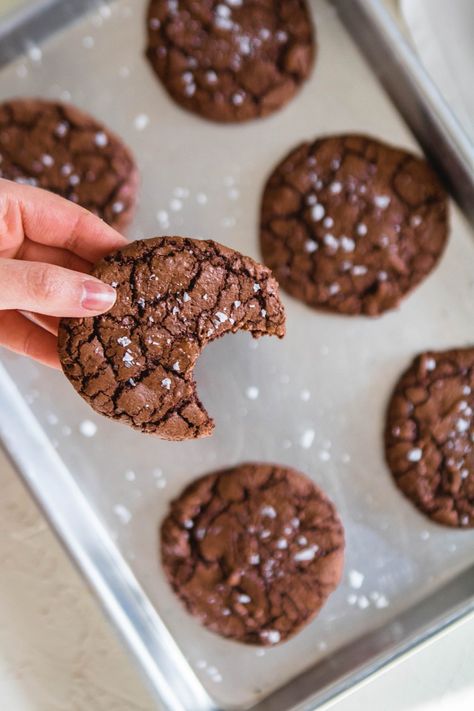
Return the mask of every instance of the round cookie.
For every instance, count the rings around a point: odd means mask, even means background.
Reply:
[[[161,542],[162,563],[171,586],[190,612],[206,627],[223,636],[249,644],[272,645],[285,640],[296,633],[316,615],[341,578],[344,553],[344,530],[333,505],[319,488],[307,477],[286,466],[260,463],[248,463],[202,477],[187,487],[171,505],[171,510],[161,526]]]
[[[474,528],[474,347],[440,352],[427,352],[418,356],[402,376],[395,387],[388,409],[385,433],[385,446],[387,462],[397,485],[419,510],[438,523],[455,527]]]
[[[58,194],[86,208],[120,231],[131,221],[135,205],[138,182],[138,173],[131,153],[119,138],[92,117],[67,104],[37,99],[14,99],[0,104],[0,177],[40,187]]]
[[[286,291],[315,308],[348,315],[374,316],[397,306],[401,299],[429,274],[441,256],[447,240],[448,224],[446,195],[435,173],[423,159],[368,137],[353,135],[343,135],[323,138],[298,146],[277,166],[266,183],[261,206],[261,245],[264,261],[273,271],[280,284]]]
[[[93,275],[117,289],[117,300],[110,311],[95,317],[61,319],[59,331],[59,354],[64,372],[80,395],[98,412],[147,433],[152,433],[169,440],[182,440],[210,435],[215,425],[198,398],[193,373],[195,362],[205,345],[226,333],[247,329],[256,339],[265,334],[283,337],[285,316],[278,294],[278,285],[267,268],[240,254],[215,242],[178,237],[158,237],[134,242],[104,258],[92,270]]]
[[[207,0],[201,3],[194,0],[151,0],[148,11],[148,44],[146,53],[151,65],[172,98],[184,108],[208,119],[220,122],[238,122],[265,116],[280,108],[292,98],[311,72],[315,53],[314,34],[306,0]]]

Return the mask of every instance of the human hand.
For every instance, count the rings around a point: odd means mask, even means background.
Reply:
[[[0,344],[15,352],[23,354],[52,367],[60,368],[57,352],[57,336],[59,317],[83,317],[96,315],[106,311],[115,303],[115,289],[88,274],[93,263],[109,252],[124,245],[127,240],[100,219],[76,204],[44,190],[0,179]]]

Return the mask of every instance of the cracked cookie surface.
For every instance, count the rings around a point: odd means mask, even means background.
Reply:
[[[474,526],[474,347],[440,352],[430,351],[418,356],[397,383],[388,408],[385,435],[386,459],[397,485],[418,509],[435,521],[448,526],[465,528]]]
[[[99,316],[81,319],[61,319],[59,334],[59,354],[64,372],[80,395],[99,413],[123,422],[143,432],[156,434],[165,439],[182,440],[210,435],[215,425],[198,399],[193,374],[195,362],[205,345],[226,333],[247,330],[256,338],[266,334],[283,337],[285,330],[285,314],[278,295],[278,285],[267,268],[233,250],[214,242],[180,237],[157,237],[135,242],[109,255],[94,266],[93,275],[117,289],[117,300],[111,310]]]
[[[266,184],[262,198],[260,236],[264,261],[273,271],[280,284],[286,291],[314,308],[345,314],[375,316],[394,307],[433,270],[444,249],[448,234],[447,200],[445,192],[433,170],[423,159],[365,136],[342,135],[322,138],[299,146],[288,154],[273,171]]]
[[[341,580],[344,552],[344,531],[333,504],[310,479],[290,468],[279,465],[262,463],[247,463],[202,477],[187,487],[171,505],[171,510],[161,527],[161,549],[163,566],[171,586],[190,612],[204,625],[220,635],[245,643],[261,645],[273,645],[290,637],[313,618]]]
[[[118,230],[124,229],[131,220],[134,209],[138,184],[138,173],[131,153],[121,140],[99,122],[71,105],[37,99],[14,99],[0,104],[0,177],[44,188],[79,204],[100,217]]]
[[[311,72],[315,53],[314,34],[306,0],[161,0],[151,0],[147,15],[148,31],[147,56],[154,70],[173,99],[184,108],[211,120],[223,122],[237,122],[262,117],[273,112],[288,102]]]

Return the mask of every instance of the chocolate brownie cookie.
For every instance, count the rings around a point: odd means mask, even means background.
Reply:
[[[365,136],[342,135],[324,138],[297,146],[274,170],[265,186],[261,210],[261,245],[265,263],[271,268],[283,289],[312,307],[348,315],[377,315],[398,305],[401,299],[429,274],[441,256],[447,240],[448,224],[446,195],[435,173],[423,159]]]
[[[70,105],[36,99],[13,99],[0,105],[0,177],[44,188],[77,203],[103,218],[108,223],[120,231],[130,222],[135,204],[138,181],[138,173],[132,156],[121,140],[95,119]]]
[[[397,485],[418,509],[438,523],[455,527],[474,527],[474,347],[440,352],[427,352],[418,356],[397,383],[388,408],[385,436],[386,458]]]
[[[171,97],[184,108],[212,120],[222,122],[238,122],[265,116],[287,103],[309,75],[314,61],[315,49],[312,24],[305,0],[204,0],[151,0],[148,12],[148,39],[147,56],[153,68]]]
[[[59,354],[64,372],[78,392],[97,412],[125,423],[143,432],[156,434],[165,439],[180,440],[207,436],[213,431],[214,424],[198,398],[193,373],[195,362],[205,345],[226,333],[247,329],[256,339],[265,334],[283,337],[285,316],[278,294],[278,285],[267,268],[240,254],[215,242],[178,237],[158,237],[152,239],[137,241],[107,256],[94,267],[92,274],[117,289],[117,300],[112,309],[103,315],[81,319],[70,318],[61,320],[59,334]]]
[[[343,528],[333,505],[318,487],[305,476],[287,467],[272,464],[248,463],[202,477],[185,489],[173,503],[161,530],[161,546],[163,566],[171,585],[190,613],[197,617],[203,625],[223,636],[246,643],[262,645],[273,645],[290,637],[313,618],[340,581],[343,566],[344,544]]]

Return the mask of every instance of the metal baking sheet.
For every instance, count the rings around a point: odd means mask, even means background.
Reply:
[[[474,608],[474,531],[452,531],[430,523],[399,495],[384,464],[381,435],[386,402],[397,376],[417,351],[471,343],[474,311],[472,268],[474,244],[470,227],[453,203],[451,210],[452,236],[439,268],[397,311],[374,320],[338,317],[316,313],[284,294],[289,330],[284,342],[266,338],[256,343],[246,333],[230,336],[209,346],[197,366],[200,395],[218,425],[212,438],[194,442],[168,443],[147,437],[95,415],[75,393],[63,376],[3,351],[0,382],[0,432],[9,453],[145,673],[158,700],[166,709],[309,709],[350,686]],[[157,83],[143,57],[145,0],[116,0],[110,6],[102,3],[38,44],[31,28],[45,23],[57,3],[50,2],[35,23],[27,18],[26,55],[7,62],[0,72],[0,100],[14,95],[38,95],[70,101],[98,116],[125,138],[137,157],[142,178],[140,206],[129,237],[177,234],[214,238],[258,259],[257,223],[260,194],[264,179],[276,161],[296,142],[329,132],[361,131],[417,151],[415,141],[340,20],[333,6],[324,0],[312,2],[319,39],[317,69],[299,96],[284,110],[263,121],[240,126],[217,126],[177,109]],[[184,611],[164,579],[157,552],[158,526],[171,499],[190,481],[202,473],[245,460],[268,460],[290,464],[311,476],[336,502],[347,532],[345,577],[317,619],[293,640],[273,649],[262,650],[223,640],[205,630]],[[19,38],[22,26],[11,29]]]

